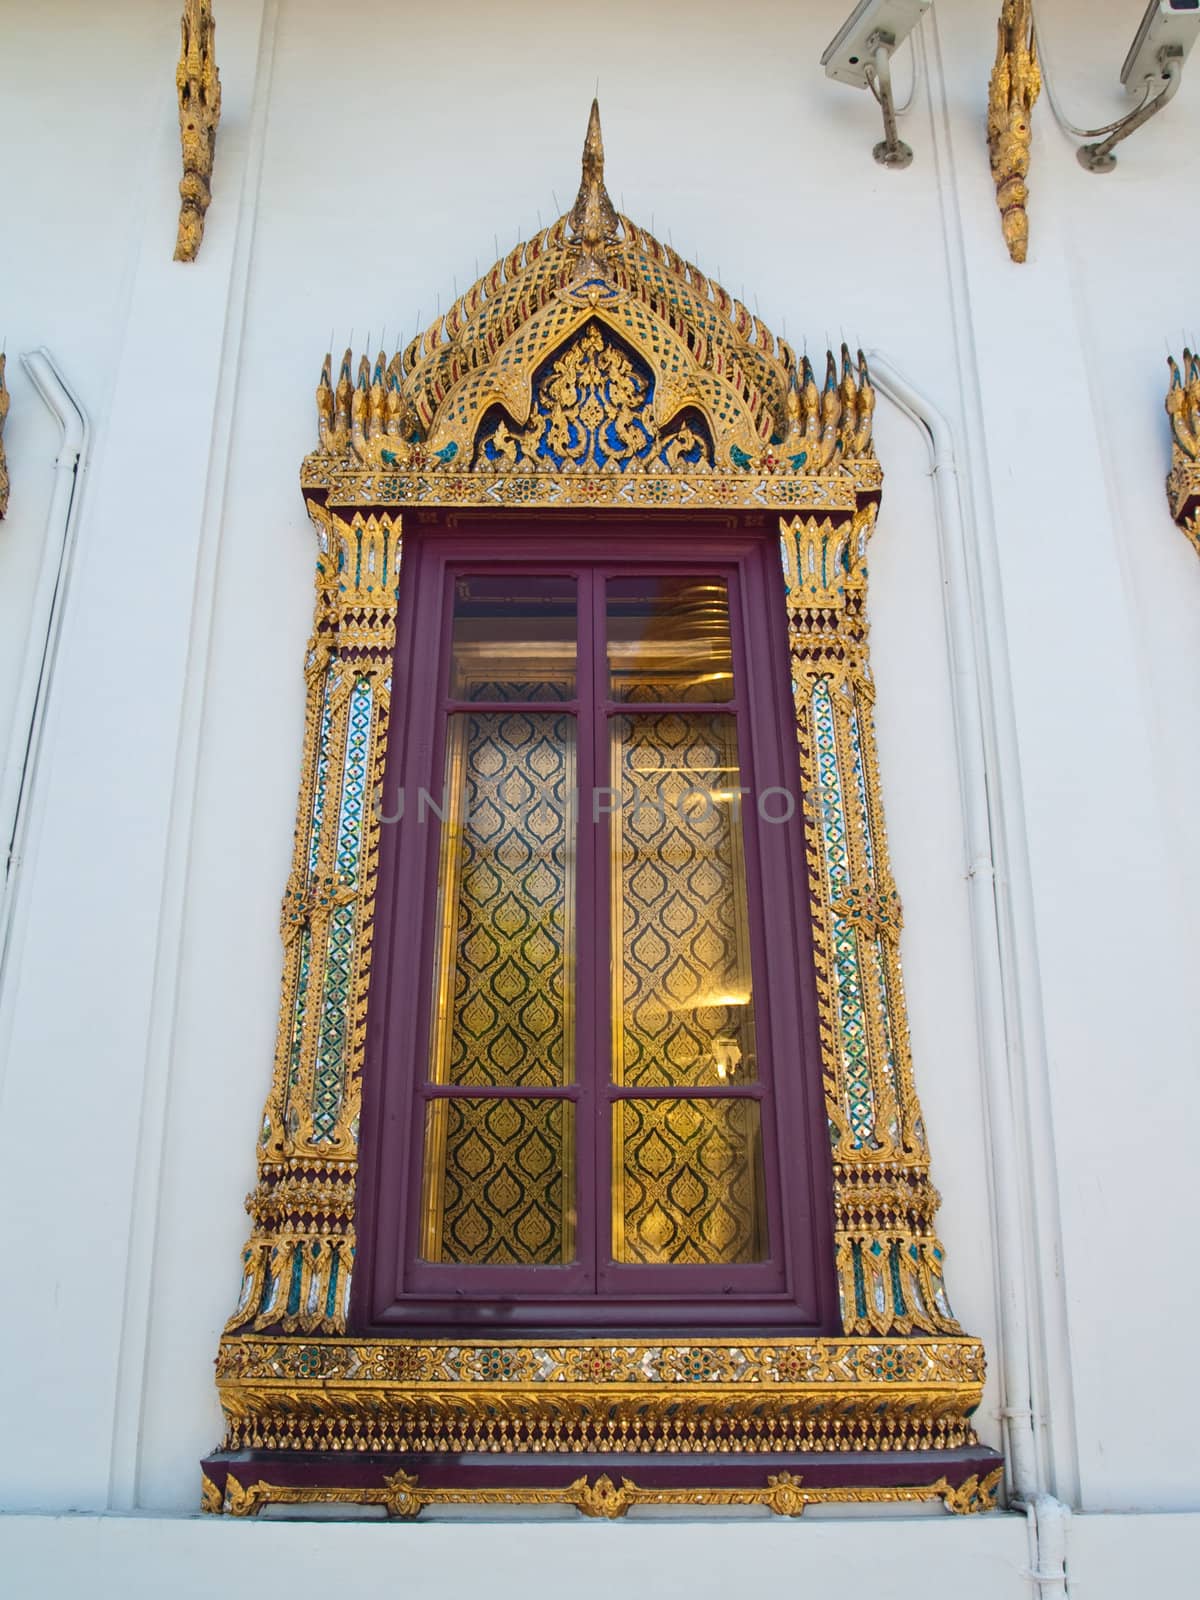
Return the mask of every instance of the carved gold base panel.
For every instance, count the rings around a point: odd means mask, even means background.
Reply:
[[[590,1518],[619,1519],[634,1509],[667,1507],[706,1510],[737,1507],[761,1508],[780,1516],[799,1518],[810,1505],[941,1503],[950,1514],[974,1514],[994,1509],[1002,1475],[1001,1467],[964,1456],[946,1472],[921,1478],[930,1468],[923,1461],[909,1482],[862,1483],[853,1476],[823,1473],[819,1482],[811,1474],[748,1468],[723,1474],[713,1468],[714,1480],[672,1481],[671,1469],[642,1469],[635,1478],[620,1470],[568,1473],[545,1469],[496,1484],[497,1468],[447,1468],[420,1464],[415,1472],[384,1459],[358,1475],[333,1469],[329,1482],[293,1482],[280,1464],[263,1457],[207,1462],[202,1484],[202,1511],[241,1517],[254,1516],[269,1507],[343,1506],[380,1507],[389,1518],[412,1520],[428,1508],[462,1505],[502,1507],[569,1507]]]
[[[538,1455],[583,1452],[690,1455],[941,1451],[978,1445],[969,1420],[983,1395],[983,1348],[976,1339],[786,1339],[763,1343],[699,1340],[681,1344],[592,1342],[455,1344],[420,1340],[361,1341],[240,1335],[224,1338],[217,1361],[217,1384],[228,1424],[222,1452],[246,1450],[409,1454],[495,1452]]]

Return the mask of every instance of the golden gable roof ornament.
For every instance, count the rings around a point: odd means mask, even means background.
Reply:
[[[580,275],[601,278],[607,274],[606,249],[617,241],[618,217],[604,184],[604,155],[598,101],[593,99],[583,153],[580,189],[567,221],[581,250]]]
[[[863,357],[827,358],[824,380],[729,292],[615,209],[606,189],[599,107],[593,102],[584,146],[580,189],[570,212],[501,259],[402,353],[344,357],[336,381],[327,355],[317,392],[319,447],[304,463],[301,482],[309,499],[331,505],[457,504],[636,505],[685,504],[846,511],[879,494],[881,479],[870,437],[874,397]]]

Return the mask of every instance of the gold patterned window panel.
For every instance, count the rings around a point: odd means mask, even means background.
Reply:
[[[572,1081],[574,957],[575,718],[546,712],[515,711],[459,714],[449,718],[445,791],[451,807],[443,830],[430,1080],[439,1084],[517,1087],[560,1086]]]
[[[283,1467],[296,1453],[331,1451],[344,1466],[380,1451],[411,1477],[411,1453],[481,1451],[493,1462],[567,1450],[704,1456],[706,1487],[722,1488],[721,1466],[748,1452],[798,1452],[817,1462],[849,1450],[901,1455],[937,1454],[923,1484],[947,1483],[961,1510],[992,1503],[998,1458],[978,1445],[969,1420],[983,1393],[982,1345],[961,1333],[947,1302],[924,1128],[914,1084],[899,958],[901,911],[890,871],[875,748],[866,618],[866,553],[883,483],[870,432],[875,398],[864,361],[828,357],[824,382],[737,299],[613,208],[604,186],[598,112],[592,107],[579,196],[571,212],[504,257],[402,353],[324,367],[317,393],[318,447],[302,465],[301,484],[319,540],[314,631],[306,657],[307,705],[296,843],[283,912],[284,972],[277,1054],[261,1130],[241,1293],[217,1358],[228,1451],[257,1455],[232,1478],[228,1452],[205,1462],[209,1508],[247,1509],[297,1496]],[[778,516],[805,815],[824,1091],[833,1151],[833,1205],[843,1335],[757,1343],[728,1338],[653,1345],[569,1338],[553,1348],[516,1342],[449,1344],[435,1337],[362,1340],[347,1333],[353,1265],[360,1101],[379,836],[377,805],[388,727],[404,508],[507,510],[714,511]],[[501,1236],[481,1202],[463,1234],[471,1185],[471,1086],[434,1138],[461,1151],[441,1205],[441,1240]],[[743,1172],[742,1200],[717,1226],[747,1254],[756,1250],[755,1131],[744,1118],[715,1155]],[[1173,386],[1173,511],[1194,516],[1195,361]],[[747,1067],[754,1045],[733,988],[697,1013],[706,1046],[731,1039]],[[740,983],[738,916],[725,905],[711,919],[713,973]],[[550,1182],[542,1194],[538,1250],[552,1251],[563,1200]],[[641,1073],[635,1031],[647,1022],[622,1004],[622,1071]],[[566,1171],[569,1131],[549,1118],[535,1132]],[[703,1187],[704,1137],[676,1168]],[[497,1217],[508,1216],[503,1181],[488,1200]],[[360,1472],[340,1497],[371,1499]],[[538,1121],[538,1086],[531,1084],[523,1122]],[[476,1500],[511,1493],[511,1488],[462,1491]],[[562,1483],[557,1493],[581,1504],[585,1490]],[[423,1496],[389,1488],[402,1510]],[[652,1071],[642,1100],[656,1103]],[[516,1126],[500,1145],[520,1148]]]
[[[645,1098],[619,1100],[613,1106],[613,1257],[618,1262],[709,1264],[761,1262],[769,1255],[758,1104],[746,1100],[654,1097],[654,1090],[692,1085],[732,1089],[757,1077],[736,724],[729,714],[669,712],[612,718],[612,789],[621,798],[613,822],[613,1081],[645,1091]],[[644,678],[627,688],[627,699],[648,701],[671,699],[679,692]]]
[[[1169,357],[1170,381],[1166,406],[1172,429],[1172,465],[1167,481],[1167,490],[1172,516],[1200,554],[1200,355],[1184,349],[1182,367]]]

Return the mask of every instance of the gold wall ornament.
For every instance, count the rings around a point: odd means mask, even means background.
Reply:
[[[670,1342],[569,1339],[538,1344],[518,1341],[464,1342],[433,1338],[286,1337],[246,1332],[223,1338],[217,1360],[217,1386],[228,1423],[222,1451],[345,1452],[401,1455],[477,1451],[548,1455],[583,1451],[698,1456],[711,1453],[835,1455],[858,1451],[957,1451],[977,1444],[968,1417],[981,1398],[986,1366],[978,1340],[958,1337],[710,1339]]]
[[[607,249],[617,241],[618,218],[604,184],[604,155],[598,103],[594,98],[591,107],[582,160],[581,182],[575,203],[567,219],[573,238],[581,247],[576,280],[584,283],[607,277]]]
[[[844,1330],[848,1333],[961,1333],[946,1296],[942,1247],[934,1226],[939,1197],[930,1180],[925,1130],[914,1082],[899,951],[902,911],[889,864],[873,723],[874,686],[870,671],[866,609],[868,544],[878,508],[867,501],[847,523],[815,516],[791,518],[781,524],[781,550],[787,595],[793,688],[799,743],[827,1105],[833,1144],[836,1260]]]
[[[4,447],[3,436],[10,405],[10,397],[5,381],[6,355],[0,352],[0,520],[6,515],[9,499],[10,481]]]
[[[1172,466],[1166,482],[1171,514],[1200,554],[1200,355],[1185,348],[1181,366],[1169,357],[1170,381],[1166,404],[1172,431]]]
[[[258,1185],[246,1202],[254,1226],[243,1256],[243,1285],[229,1328],[276,1326],[303,1331],[345,1329],[355,1243],[354,1224],[358,1125],[380,826],[376,797],[385,757],[402,533],[398,515],[330,515],[309,502],[318,540],[314,629],[305,658],[307,700],[301,786],[292,864],[281,913],[284,971],[274,1076],[260,1131]]]
[[[1032,0],[1005,0],[998,26],[998,50],[989,90],[988,135],[991,166],[1005,239],[1012,261],[1023,264],[1027,259],[1029,224],[1026,207],[1029,195],[1027,181],[1031,158],[1032,112],[1041,90],[1041,76],[1035,36]]]
[[[206,213],[211,200],[211,183],[217,129],[221,110],[221,86],[214,51],[215,26],[209,0],[185,0],[181,22],[182,46],[176,73],[183,172],[180,188],[181,206],[174,260],[190,262],[195,260],[203,237]]]
[[[378,1485],[334,1486],[273,1483],[262,1478],[244,1483],[249,1474],[244,1469],[226,1474],[223,1490],[206,1478],[201,1510],[239,1517],[255,1516],[268,1506],[363,1505],[382,1507],[390,1519],[414,1520],[426,1507],[465,1504],[517,1507],[568,1506],[593,1519],[618,1520],[637,1506],[671,1506],[702,1510],[738,1506],[760,1507],[776,1515],[799,1518],[810,1505],[837,1503],[880,1504],[915,1504],[941,1501],[947,1511],[961,1516],[994,1509],[1002,1470],[973,1475],[960,1486],[953,1486],[943,1477],[923,1485],[885,1487],[809,1486],[802,1477],[786,1471],[767,1475],[761,1483],[737,1487],[649,1486],[622,1474],[619,1484],[605,1472],[591,1479],[582,1474],[563,1486],[524,1485],[494,1489],[422,1484],[419,1475],[400,1470],[382,1477]]]
[[[915,1090],[899,961],[900,904],[890,871],[874,742],[866,615],[866,556],[883,482],[871,435],[875,396],[864,359],[828,354],[823,379],[725,290],[613,208],[605,190],[598,110],[591,109],[579,197],[570,212],[504,257],[401,353],[325,360],[316,391],[317,447],[301,465],[301,487],[318,540],[314,629],[305,658],[307,706],[293,861],[282,913],[284,972],[275,1067],[263,1117],[240,1296],[221,1343],[216,1375],[228,1433],[204,1469],[226,1509],[276,1496],[281,1463],[329,1452],[352,1464],[380,1455],[406,1470],[413,1454],[484,1452],[508,1487],[463,1490],[460,1498],[527,1503],[513,1464],[566,1452],[660,1454],[718,1464],[782,1450],[818,1461],[875,1450],[925,1471],[916,1453],[935,1452],[939,1464],[918,1481],[987,1502],[998,1457],[979,1446],[970,1422],[985,1381],[982,1345],[961,1333],[946,1298],[923,1122]],[[361,1078],[373,940],[380,815],[405,510],[489,509],[714,510],[777,515],[787,601],[814,927],[824,1088],[834,1157],[834,1206],[843,1337],[646,1344],[569,1338],[556,1344],[357,1336],[347,1331],[354,1257]],[[372,1501],[360,1473],[306,1497]],[[232,1451],[255,1453],[227,1486]],[[726,1490],[732,1481],[711,1465],[703,1487]],[[624,1490],[588,1487],[607,1506]]]

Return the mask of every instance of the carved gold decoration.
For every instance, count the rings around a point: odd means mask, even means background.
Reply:
[[[1172,515],[1200,554],[1200,355],[1184,349],[1182,367],[1169,357],[1171,379],[1166,404],[1172,431],[1172,466],[1167,481],[1167,489]]]
[[[5,382],[6,355],[0,352],[0,519],[6,515],[9,499],[10,483],[3,441],[4,429],[10,406],[10,397]]]
[[[873,722],[874,691],[869,662],[866,608],[868,542],[875,525],[876,505],[868,502],[848,523],[812,516],[783,522],[781,535],[805,811],[811,905],[829,1116],[833,1139],[837,1264],[844,1328],[849,1333],[960,1333],[947,1301],[943,1279],[943,1251],[933,1226],[939,1198],[929,1179],[929,1158],[913,1074],[899,952],[901,905],[889,868]]]
[[[1034,28],[1032,0],[1005,0],[998,26],[998,50],[989,90],[988,136],[991,165],[1005,240],[1014,263],[1026,262],[1030,224],[1026,210],[1032,134],[1032,111],[1042,88]]]
[[[225,1451],[539,1455],[576,1451],[704,1456],[977,1449],[969,1418],[981,1398],[985,1363],[980,1342],[963,1336],[946,1300],[925,1134],[913,1079],[899,958],[901,911],[888,860],[874,742],[866,615],[866,553],[883,481],[872,440],[874,394],[863,359],[827,357],[824,383],[736,299],[612,208],[605,190],[598,114],[592,111],[580,195],[570,213],[508,254],[402,353],[324,364],[317,391],[318,446],[302,465],[301,486],[319,541],[302,774],[293,863],[283,910],[284,980],[274,1073],[263,1121],[241,1297],[220,1346],[217,1380],[228,1424]],[[554,1345],[347,1337],[363,1048],[371,960],[379,811],[371,802],[381,779],[388,725],[403,511],[407,507],[717,508],[779,515],[806,816],[825,1092],[834,1158],[837,1264],[845,1338],[692,1341],[686,1344],[569,1340]],[[277,1490],[249,1467],[222,1492],[225,1510],[254,1509]],[[923,1494],[969,1510],[990,1502],[998,1478],[950,1487],[947,1478]],[[641,1490],[581,1479],[553,1494],[604,1509]],[[287,1490],[295,1502],[370,1500],[373,1490]],[[524,1489],[455,1490],[459,1498],[531,1504]],[[808,1491],[777,1477],[777,1508]],[[896,1498],[887,1491],[843,1491],[834,1498]],[[422,1504],[434,1492],[399,1485]]]
[[[618,218],[604,185],[604,156],[598,102],[594,99],[591,107],[583,154],[580,190],[567,221],[580,247],[580,259],[576,275],[576,282],[588,283],[607,275],[607,251],[618,239]]]
[[[806,488],[782,485],[796,476],[844,478],[852,463],[879,487],[870,431],[874,397],[863,365],[839,375],[830,356],[823,391],[809,366],[729,292],[614,209],[605,190],[598,112],[592,110],[579,195],[571,212],[501,259],[403,352],[361,358],[356,371],[347,351],[335,382],[328,357],[318,391],[318,448],[303,465],[305,491],[327,490],[330,504],[655,504],[747,504],[744,474],[765,475],[757,504],[807,506]],[[521,445],[533,417],[535,378],[555,351],[561,360],[596,363],[621,374],[626,447],[607,450],[602,461],[531,455]],[[647,435],[667,441],[684,423],[689,429],[662,458],[658,451],[637,458],[629,433],[635,413],[644,414]],[[572,391],[564,376],[543,385],[549,414]],[[635,395],[629,387],[634,361],[653,377],[651,395]],[[684,493],[672,496],[675,475],[691,481]],[[699,428],[708,442],[693,465]],[[581,333],[590,347],[570,355]],[[485,437],[495,452],[478,456]]]
[[[338,517],[310,504],[319,544],[314,631],[306,655],[307,702],[301,787],[292,866],[280,920],[285,963],[274,1077],[259,1138],[259,1180],[246,1205],[255,1226],[243,1257],[243,1289],[228,1328],[277,1326],[292,1330],[344,1331],[354,1251],[354,1188],[357,1171],[357,1136],[379,838],[379,814],[373,798],[383,773],[402,533],[399,516]]]
[[[502,1450],[543,1454],[586,1450],[681,1454],[955,1449],[976,1443],[968,1418],[982,1396],[984,1361],[980,1342],[970,1339],[778,1339],[764,1344],[711,1339],[671,1344],[569,1340],[543,1346],[511,1342],[456,1344],[432,1339],[310,1340],[243,1334],[221,1341],[216,1380],[229,1427],[221,1449],[416,1453]]]
[[[245,1484],[231,1471],[226,1478],[224,1493],[216,1506],[210,1505],[207,1490],[215,1487],[207,1480],[203,1508],[241,1517],[255,1516],[268,1506],[351,1504],[382,1506],[390,1518],[412,1520],[428,1507],[461,1504],[509,1506],[570,1506],[589,1518],[617,1520],[639,1506],[714,1507],[757,1506],[784,1517],[799,1518],[809,1506],[834,1503],[897,1504],[941,1502],[953,1514],[974,1514],[993,1509],[1001,1472],[998,1468],[982,1479],[977,1474],[955,1488],[943,1477],[927,1485],[869,1488],[845,1486],[806,1487],[803,1478],[785,1471],[769,1475],[761,1486],[714,1488],[641,1486],[626,1475],[617,1484],[606,1472],[592,1479],[581,1475],[563,1487],[519,1487],[487,1489],[421,1485],[418,1476],[401,1470],[387,1476],[379,1486],[346,1488],[273,1484],[262,1478]]]
[[[206,213],[211,200],[211,182],[216,136],[221,110],[221,86],[214,53],[215,26],[209,0],[185,0],[181,22],[182,48],[176,74],[183,170],[180,186],[181,206],[174,260],[191,262],[195,260],[203,237]]]

